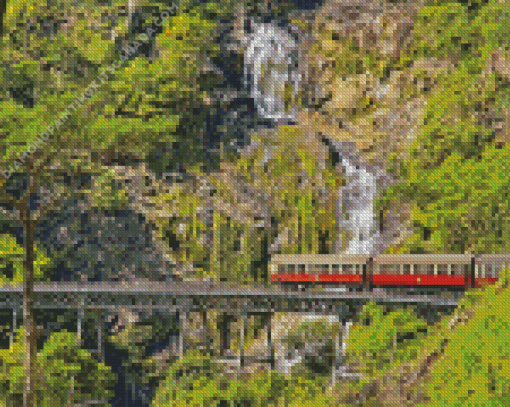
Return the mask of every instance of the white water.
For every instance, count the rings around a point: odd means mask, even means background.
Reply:
[[[245,67],[244,78],[259,113],[265,119],[286,120],[295,120],[296,114],[299,75],[296,67],[298,47],[296,41],[286,32],[272,24],[264,23],[253,23],[254,32],[245,39]],[[349,159],[342,156],[342,150],[339,146],[339,151],[348,181],[347,185],[339,192],[339,215],[346,219],[342,221],[343,229],[349,232],[350,239],[344,254],[375,254],[379,249],[381,237],[378,229],[373,206],[377,191],[377,176],[362,166],[357,166]],[[340,235],[338,241],[337,252],[342,252],[343,245]],[[290,88],[291,94],[291,103],[286,103],[285,87],[287,87],[287,99]]]
[[[246,38],[245,65],[244,78],[254,100],[259,114],[265,118],[280,120],[294,120],[296,112],[296,100],[298,89],[298,74],[296,69],[297,57],[297,49],[295,40],[288,34],[272,24],[254,23],[254,33]],[[287,89],[287,97],[291,94],[291,99],[286,101],[286,87]]]
[[[355,166],[347,158],[342,158],[342,163],[345,169],[345,173],[348,179],[347,185],[340,190],[339,203],[340,206],[344,201],[347,214],[347,220],[343,222],[344,227],[350,232],[351,238],[344,253],[347,254],[374,254],[377,250],[380,243],[380,234],[374,210],[374,202],[377,192],[377,177],[366,169],[361,166]]]

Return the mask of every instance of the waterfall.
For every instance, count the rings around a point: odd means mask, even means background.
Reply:
[[[247,37],[246,43],[244,79],[257,108],[258,113],[263,117],[269,119],[294,121],[296,116],[296,105],[298,89],[298,83],[297,60],[298,54],[296,42],[290,35],[273,24],[267,23],[253,23],[253,33]]]
[[[343,164],[350,182],[340,193],[346,202],[347,213],[348,219],[346,223],[347,229],[351,232],[352,237],[345,252],[347,254],[373,254],[376,249],[380,236],[374,210],[374,201],[377,193],[376,176],[362,167],[353,165],[348,159],[343,159]]]
[[[245,83],[254,101],[258,113],[264,118],[280,121],[285,120],[296,121],[296,116],[299,75],[297,67],[298,51],[297,41],[289,34],[272,23],[252,23],[253,31],[245,40],[245,58],[244,77]],[[344,143],[333,143],[339,152],[346,175],[349,183],[339,192],[338,216],[339,220],[345,214],[347,218],[340,222],[349,233],[351,238],[344,253],[349,254],[374,254],[381,249],[381,238],[373,207],[377,191],[377,175],[365,166],[357,164],[358,160],[346,154],[349,149]],[[337,252],[342,252],[342,240],[339,236],[337,248]]]
[[[350,152],[351,148],[345,143],[332,143],[339,154],[341,163],[344,168],[347,184],[340,190],[339,195],[337,213],[337,218],[343,230],[349,231],[350,239],[344,252],[341,234],[339,236],[337,246],[337,253],[354,254],[376,254],[382,250],[382,239],[374,210],[374,203],[377,193],[377,181],[379,176],[374,169],[371,170]]]

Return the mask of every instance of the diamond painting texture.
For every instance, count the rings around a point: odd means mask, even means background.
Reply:
[[[510,210],[510,2],[503,0],[164,0],[0,0],[0,387],[0,406],[215,406],[510,406],[510,320],[509,316]]]

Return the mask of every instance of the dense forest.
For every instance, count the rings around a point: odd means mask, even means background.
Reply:
[[[291,328],[279,330],[276,341],[283,350],[300,349],[304,357],[288,371],[261,369],[234,376],[212,355],[204,353],[199,336],[211,337],[216,349],[225,315],[211,310],[205,331],[199,334],[199,319],[189,321],[188,352],[179,360],[174,348],[178,317],[162,313],[112,311],[101,321],[88,312],[82,342],[72,312],[34,312],[30,288],[34,281],[161,281],[208,279],[241,285],[268,284],[268,263],[273,254],[321,254],[342,252],[365,231],[351,219],[341,196],[353,183],[341,149],[346,146],[355,151],[353,171],[377,171],[384,173],[371,195],[378,231],[372,233],[383,253],[510,253],[510,144],[510,2],[503,0],[257,1],[159,0],[8,0],[0,4],[0,279],[3,284],[25,283],[25,304],[15,334],[0,348],[0,406],[72,406],[84,398],[107,399],[110,406],[204,405],[211,406],[363,405],[368,406],[504,406],[510,403],[510,322],[508,312],[509,277],[505,271],[496,285],[466,293],[455,312],[432,319],[414,307],[390,308],[368,303],[350,329],[344,363],[363,374],[363,380],[330,382],[339,323],[295,317]],[[85,345],[99,323],[104,325],[105,359],[96,358]],[[288,55],[280,60],[256,41],[273,36]],[[243,344],[254,352],[262,345],[257,317]],[[12,314],[0,309],[2,333],[9,336]],[[232,347],[239,348],[239,327],[234,322]],[[27,386],[32,386],[32,400],[27,400]]]

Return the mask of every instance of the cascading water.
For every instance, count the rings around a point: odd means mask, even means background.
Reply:
[[[246,38],[247,45],[245,53],[245,82],[255,103],[258,113],[265,118],[279,121],[284,120],[294,121],[296,116],[296,103],[298,88],[297,58],[298,54],[296,42],[290,35],[273,24],[267,23],[253,23],[253,33]]]
[[[246,42],[244,79],[251,96],[254,100],[258,112],[262,117],[279,121],[286,120],[295,121],[296,116],[299,75],[297,68],[298,45],[292,36],[275,25],[270,23],[252,23],[253,33],[248,36]],[[341,145],[336,145],[349,182],[339,193],[339,213],[345,212],[347,219],[341,222],[351,237],[344,254],[374,254],[380,250],[381,237],[378,229],[373,206],[377,191],[377,176],[366,168],[359,165],[354,165],[351,159],[346,158]],[[339,236],[337,252],[342,252],[342,240]]]
[[[352,236],[344,253],[347,254],[374,254],[379,249],[380,241],[380,235],[374,211],[374,202],[377,192],[377,176],[361,166],[356,166],[348,159],[342,157],[342,164],[349,182],[340,192],[339,201],[339,205],[345,204],[348,219],[342,223]],[[339,239],[339,245],[343,244]],[[339,252],[343,249],[339,247]]]

